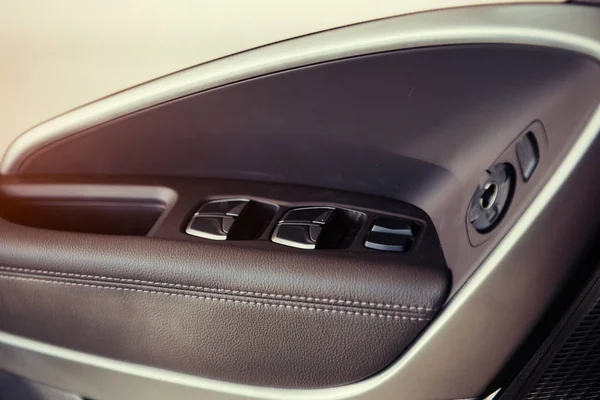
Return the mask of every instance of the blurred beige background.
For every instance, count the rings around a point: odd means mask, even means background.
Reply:
[[[390,0],[197,0],[113,0],[97,1],[59,0],[6,0],[0,3],[0,155],[17,136],[36,124],[84,104],[166,74],[243,50],[318,31],[375,19],[433,9],[468,5],[517,2],[521,0],[426,0],[412,1]]]

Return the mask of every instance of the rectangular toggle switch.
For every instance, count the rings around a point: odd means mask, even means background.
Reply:
[[[516,152],[523,178],[527,182],[537,167],[539,160],[539,150],[537,141],[534,134],[532,132],[528,132],[516,145]]]
[[[404,252],[408,251],[418,230],[417,226],[409,221],[393,219],[377,219],[373,225],[364,244],[365,247],[375,250],[393,252]]]

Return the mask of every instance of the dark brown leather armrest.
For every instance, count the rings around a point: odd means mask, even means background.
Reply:
[[[345,384],[362,379],[382,369],[396,358],[419,333],[442,305],[449,289],[449,271],[443,266],[410,266],[395,261],[374,263],[365,258],[230,247],[146,238],[107,236],[50,231],[20,226],[0,219],[0,330],[100,355],[221,380],[277,387],[325,387]]]

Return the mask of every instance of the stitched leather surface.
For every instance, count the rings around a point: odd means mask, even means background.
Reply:
[[[144,238],[103,236],[48,231],[18,226],[0,219],[0,329],[50,343],[105,356],[222,380],[277,387],[322,387],[340,385],[362,379],[382,369],[396,358],[425,326],[442,304],[449,288],[449,271],[441,266],[417,267],[395,263],[374,263],[359,258],[258,250]]]

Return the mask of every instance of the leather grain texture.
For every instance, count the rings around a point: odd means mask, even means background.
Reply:
[[[410,344],[442,305],[449,288],[450,277],[447,268],[404,265],[394,262],[374,263],[362,258],[271,251],[146,238],[107,236],[50,231],[19,226],[0,219],[0,330],[74,349],[119,359],[226,381],[277,387],[324,387],[340,385],[363,379],[387,366]]]

